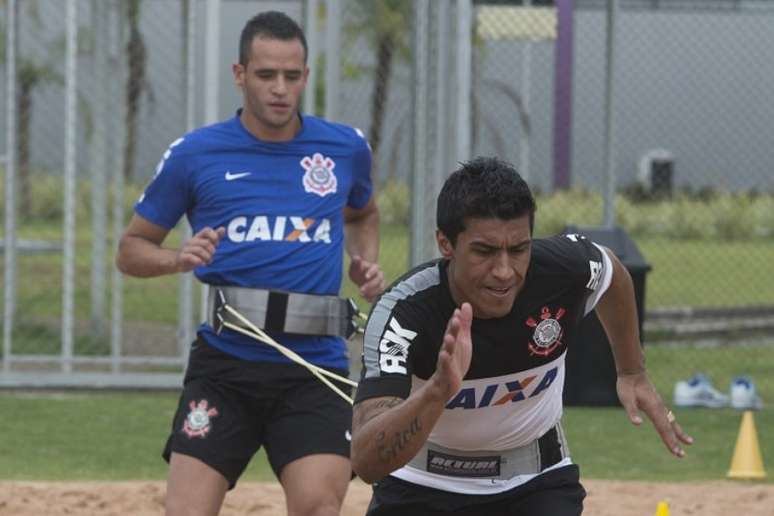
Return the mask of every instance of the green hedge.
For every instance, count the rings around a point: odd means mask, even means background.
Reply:
[[[682,193],[670,199],[636,199],[620,193],[616,198],[616,222],[623,227],[634,237],[664,237],[676,239],[742,240],[771,238],[774,234],[774,195],[766,194],[725,192],[702,196]],[[537,195],[538,212],[536,218],[536,235],[549,235],[561,232],[567,224],[593,226],[602,224],[604,204],[601,194],[576,189]],[[379,187],[378,198],[382,220],[387,223],[409,224],[411,193],[405,182],[390,181]]]
[[[634,237],[665,237],[674,239],[733,240],[767,239],[774,237],[774,194],[752,192],[681,192],[670,198],[652,198],[627,191],[616,196],[616,222],[623,227]],[[548,194],[537,193],[538,212],[536,220],[536,235],[547,235],[561,232],[567,224],[593,226],[602,224],[604,204],[601,194],[579,189],[571,189]],[[63,215],[63,190],[62,177],[35,171],[32,177],[31,204],[26,210],[29,215],[19,221],[20,225],[37,225],[61,222]],[[382,222],[387,224],[410,225],[411,190],[405,181],[390,180],[376,187]],[[89,181],[79,181],[76,193],[77,218],[84,221],[91,217],[90,185]],[[127,221],[134,205],[146,184],[128,183],[125,188],[124,201]],[[114,205],[113,192],[110,187],[107,192],[109,206]],[[0,191],[2,191],[4,171],[0,168]],[[426,202],[435,204],[434,196]]]

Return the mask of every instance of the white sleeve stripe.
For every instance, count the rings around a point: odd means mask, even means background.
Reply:
[[[363,359],[365,370],[365,378],[378,377],[382,372],[380,343],[391,319],[393,310],[398,302],[436,285],[440,284],[440,275],[439,268],[437,264],[421,270],[408,277],[385,292],[373,310],[366,325],[363,341]],[[397,348],[392,348],[393,355],[401,351]]]
[[[602,255],[603,263],[599,284],[593,293],[589,297],[585,306],[584,316],[591,312],[609,287],[612,280],[613,270],[613,265],[611,260],[606,251],[602,247],[595,243],[593,245],[599,249]]]

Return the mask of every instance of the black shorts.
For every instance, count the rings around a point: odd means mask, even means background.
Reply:
[[[491,495],[472,495],[452,493],[415,484],[389,476],[374,484],[374,493],[366,516],[439,516],[444,515],[467,516],[531,516],[540,515],[563,516],[579,516],[583,509],[583,503],[586,493],[579,481],[579,469],[577,465],[571,465],[546,472],[526,483],[511,490]]]
[[[349,457],[352,407],[305,368],[296,364],[290,364],[244,361],[222,352],[198,338],[192,346],[182,394],[163,456],[168,462],[172,452],[196,457],[224,475],[232,489],[255,453],[263,445],[273,470],[278,479],[284,465],[307,455],[326,453]],[[351,395],[351,386],[334,382],[346,393]],[[331,369],[337,375],[348,377],[347,370]]]

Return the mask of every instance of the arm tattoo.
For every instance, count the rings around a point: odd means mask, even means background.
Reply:
[[[391,436],[387,436],[384,430],[378,433],[376,439],[376,445],[379,457],[383,462],[388,463],[392,461],[409,443],[414,436],[421,430],[421,426],[419,422],[419,418],[415,417],[408,427],[400,431],[396,432]]]
[[[366,423],[380,414],[398,405],[404,401],[403,399],[396,397],[382,399],[370,404],[366,403],[365,405],[361,404],[355,407],[355,420],[358,427],[365,425]]]

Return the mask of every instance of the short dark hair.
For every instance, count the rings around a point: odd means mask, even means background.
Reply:
[[[465,218],[494,218],[509,220],[529,215],[530,233],[533,229],[536,203],[528,185],[511,164],[494,157],[477,157],[463,164],[447,178],[439,194],[437,202],[437,227],[455,246],[457,237],[465,228]]]
[[[291,18],[283,12],[275,11],[267,11],[258,14],[248,21],[242,31],[240,38],[239,57],[239,61],[241,65],[245,66],[249,63],[252,42],[257,35],[271,39],[276,39],[286,41],[297,39],[301,42],[304,50],[304,62],[306,63],[308,48],[306,39],[303,31],[299,25]]]

